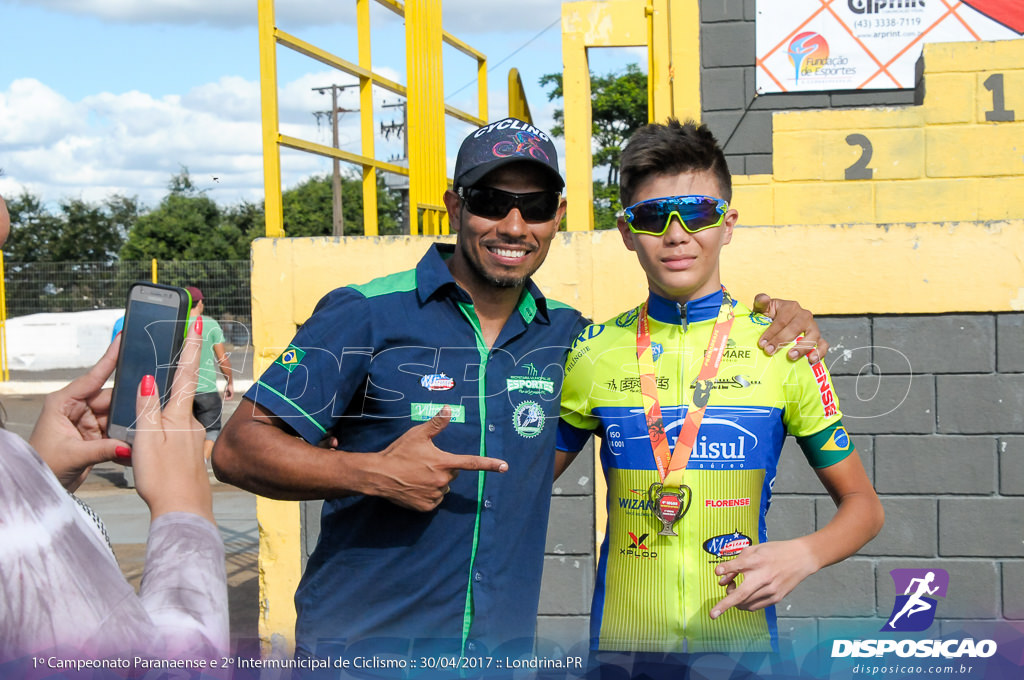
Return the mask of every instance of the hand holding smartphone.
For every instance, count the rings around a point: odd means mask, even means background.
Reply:
[[[147,375],[155,376],[156,389],[161,405],[165,405],[169,396],[175,368],[183,345],[192,297],[182,288],[156,284],[136,283],[129,290],[123,329],[120,336],[121,345],[116,371],[107,431],[108,436],[131,443],[134,439],[136,419],[136,391],[142,378]]]

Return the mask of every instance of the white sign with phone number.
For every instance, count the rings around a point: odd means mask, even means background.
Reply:
[[[1017,0],[812,0],[756,0],[756,85],[758,94],[801,91],[914,88],[915,84],[915,67],[924,43],[1000,40],[1021,38],[1024,33],[1024,3]]]

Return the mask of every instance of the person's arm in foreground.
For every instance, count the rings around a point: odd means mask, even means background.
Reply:
[[[732,606],[751,612],[777,603],[793,590],[800,582],[823,567],[839,562],[853,554],[876,535],[884,523],[884,511],[858,455],[855,451],[839,462],[816,471],[820,480],[837,505],[837,512],[827,525],[814,533],[791,540],[767,542],[745,548],[739,556],[716,567],[720,585],[725,585],[727,595],[711,610],[711,618],[716,618]],[[741,584],[737,586],[736,576],[743,575]]]
[[[166,406],[162,412],[152,376],[143,379],[137,397],[138,422],[132,457],[137,492],[150,509],[151,523],[145,567],[139,597],[163,641],[163,653],[170,657],[191,656],[208,658],[226,653],[229,649],[227,593],[224,548],[213,514],[213,500],[203,451],[204,429],[192,416],[192,403],[198,375],[202,322],[201,317],[190,328]]]
[[[343,451],[315,446],[287,432],[282,421],[260,405],[244,398],[215,444],[212,460],[217,478],[266,497],[288,500],[321,499],[352,495],[379,496],[413,510],[430,511],[440,504],[451,482],[461,470],[503,472],[509,468],[502,459],[470,455],[455,455],[439,449],[431,441],[448,425],[451,415],[447,406],[428,421],[410,428],[382,451],[364,453]]]

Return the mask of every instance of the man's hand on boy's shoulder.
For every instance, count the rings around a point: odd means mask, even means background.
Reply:
[[[758,344],[767,354],[771,355],[782,346],[793,344],[788,353],[789,359],[794,360],[806,355],[811,363],[815,363],[825,358],[830,345],[822,336],[818,325],[810,311],[803,308],[798,302],[774,298],[764,293],[755,296],[752,311],[762,314],[772,319],[772,323],[759,338]]]

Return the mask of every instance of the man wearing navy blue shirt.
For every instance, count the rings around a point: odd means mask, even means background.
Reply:
[[[324,499],[320,537],[296,592],[298,655],[333,657],[393,653],[406,660],[450,654],[471,656],[528,653],[532,647],[538,607],[564,361],[571,341],[587,324],[576,310],[545,297],[530,279],[545,258],[565,210],[556,151],[547,134],[523,121],[509,118],[478,129],[465,139],[457,157],[453,189],[443,195],[456,245],[432,245],[415,269],[335,290],[324,297],[288,347],[245,396],[214,448],[213,465],[219,478],[268,497],[293,500]],[[786,316],[816,339],[818,330],[808,314],[793,303]],[[331,450],[315,446],[323,439],[332,442]]]
[[[570,340],[586,326],[578,311],[545,297],[530,279],[545,258],[565,210],[555,148],[545,132],[514,118],[476,130],[464,143],[457,159],[454,190],[444,196],[456,245],[433,245],[414,270],[335,290],[324,297],[288,347],[245,396],[248,401],[228,423],[214,452],[214,466],[220,478],[261,494],[282,499],[324,499],[320,537],[297,592],[297,643],[301,653],[336,656],[340,647],[380,650],[385,643],[407,659],[422,651],[474,655],[501,647],[517,653],[531,649],[536,622],[564,359]],[[315,447],[326,436],[337,440],[336,451]]]

